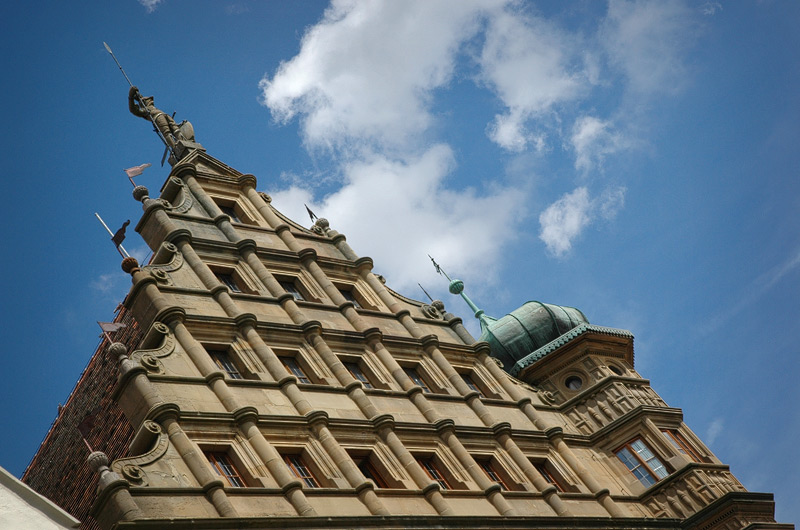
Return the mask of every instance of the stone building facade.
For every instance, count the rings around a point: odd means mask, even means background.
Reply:
[[[256,179],[223,164],[194,142],[182,150],[157,198],[141,185],[133,191],[144,210],[136,229],[155,253],[146,266],[125,258],[122,269],[132,277],[132,287],[116,320],[130,324],[111,343],[103,341],[69,401],[56,422],[23,479],[83,521],[83,528],[252,528],[486,528],[793,529],[774,521],[772,495],[749,492],[682,421],[681,410],[669,407],[634,368],[633,336],[627,331],[593,325],[576,309],[531,302],[498,320],[478,313],[484,331],[477,342],[441,302],[421,303],[396,293],[374,272],[371,258],[357,256],[344,237],[321,218],[308,230],[277,212],[268,195],[256,191]],[[87,440],[96,450],[88,456],[74,425],[91,412],[94,425]],[[450,291],[463,296],[463,284],[454,280]],[[76,486],[68,491],[59,486],[65,479]]]

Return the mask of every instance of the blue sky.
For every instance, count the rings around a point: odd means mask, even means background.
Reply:
[[[280,210],[306,224],[304,201],[345,235],[359,254],[371,256],[392,287],[421,299],[417,281],[467,320],[470,313],[434,272],[425,254],[431,253],[451,275],[461,277],[477,304],[497,318],[530,299],[579,307],[593,323],[632,330],[638,369],[670,405],[683,408],[686,422],[750,490],[776,493],[778,521],[798,523],[800,414],[794,384],[798,367],[797,319],[800,312],[800,183],[800,97],[800,4],[786,1],[516,2],[491,1],[374,3],[161,1],[145,2],[6,2],[2,8],[5,204],[3,298],[6,378],[0,393],[0,464],[18,476],[24,470],[99,341],[96,320],[108,320],[129,287],[117,254],[93,215],[96,210],[114,227],[141,214],[122,169],[147,162],[154,164],[136,182],[157,191],[169,170],[158,166],[163,148],[146,123],[127,113],[127,84],[101,43],[107,40],[133,81],[164,110],[193,122],[198,139],[213,157],[255,176]],[[145,255],[144,243],[132,232],[124,246],[137,255]]]

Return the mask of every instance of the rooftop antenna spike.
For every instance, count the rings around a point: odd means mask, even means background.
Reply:
[[[433,300],[429,293],[426,290],[419,282],[418,285],[422,290],[431,302],[433,302]]]
[[[127,75],[117,59],[114,54],[109,45],[104,41],[103,44],[105,48],[112,57],[125,78],[128,82],[131,87],[134,86]]]
[[[131,89],[131,93],[135,94],[135,97],[140,107],[145,110],[146,106],[142,96],[136,87],[135,87],[117,59],[109,45],[104,40],[103,44],[105,48],[112,57],[128,83]],[[152,124],[156,133],[165,145],[167,149],[174,158],[175,155],[174,150],[162,131],[158,126],[150,113],[147,113],[147,118]]]
[[[475,317],[479,320],[482,330],[485,330],[492,318],[487,316],[483,310],[477,307],[477,306],[464,292],[464,282],[459,279],[451,279],[447,274],[435,260],[432,256],[428,255],[438,273],[444,275],[449,281],[449,288],[450,293],[461,296],[473,312]]]

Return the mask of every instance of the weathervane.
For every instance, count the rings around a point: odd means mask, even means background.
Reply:
[[[162,166],[169,153],[169,161],[172,166],[187,154],[189,149],[203,149],[201,145],[196,143],[193,126],[185,119],[178,125],[174,120],[174,112],[171,116],[154,106],[154,96],[142,96],[138,89],[130,80],[108,44],[104,42],[104,47],[112,57],[130,86],[128,98],[130,112],[135,115],[151,122],[155,131],[166,147],[162,161]]]

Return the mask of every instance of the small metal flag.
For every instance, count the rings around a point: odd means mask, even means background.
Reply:
[[[113,235],[111,239],[114,244],[118,249],[125,238],[127,226],[130,224],[130,220],[126,220],[123,224]]]
[[[116,233],[112,232],[108,226],[99,215],[97,212],[95,215],[98,220],[104,227],[111,237],[112,242],[114,242],[116,247],[118,251],[122,256],[124,258],[130,257],[130,256],[125,249],[121,244],[124,239],[125,235],[125,229],[130,222],[128,219],[123,225]]]
[[[312,222],[319,218],[310,210],[310,209],[305,203],[304,205],[309,215]]]

